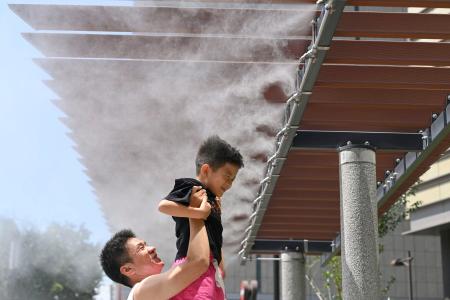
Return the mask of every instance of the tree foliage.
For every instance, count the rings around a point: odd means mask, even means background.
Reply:
[[[82,227],[78,228],[68,225],[51,224],[43,232],[32,228],[19,230],[12,220],[0,220],[0,255],[0,299],[11,300],[19,300],[30,299],[37,300],[60,299],[80,299],[84,300],[91,299],[96,295],[96,289],[102,279],[102,272],[98,260],[99,246],[89,242],[89,232]]]

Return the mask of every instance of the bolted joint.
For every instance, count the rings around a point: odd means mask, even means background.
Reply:
[[[436,113],[432,113],[431,120],[432,124],[438,117],[438,114]]]

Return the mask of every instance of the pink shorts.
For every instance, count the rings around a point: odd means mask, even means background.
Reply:
[[[170,299],[173,300],[224,300],[225,298],[224,291],[219,282],[216,281],[222,280],[222,276],[219,269],[216,270],[217,265],[216,261],[211,258],[210,264],[206,272],[204,273],[196,280],[178,294]],[[174,266],[182,264],[187,258],[182,258],[175,261],[173,265]],[[219,280],[217,276],[221,278]]]

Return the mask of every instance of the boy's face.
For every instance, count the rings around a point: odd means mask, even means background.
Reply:
[[[207,171],[206,177],[207,183],[206,181],[207,186],[216,196],[220,197],[229,189],[230,189],[237,174],[239,170],[239,167],[233,164],[225,163],[223,166],[215,170],[213,168],[209,167]]]

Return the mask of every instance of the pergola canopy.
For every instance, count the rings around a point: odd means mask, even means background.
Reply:
[[[417,180],[450,144],[447,125],[446,108],[450,91],[450,42],[418,42],[413,39],[450,39],[450,15],[416,14],[403,12],[345,11],[337,17],[335,26],[324,23],[320,9],[310,14],[317,22],[317,32],[294,23],[286,31],[280,32],[269,24],[274,20],[295,20],[296,15],[304,12],[308,7],[276,8],[226,8],[208,7],[203,8],[42,5],[10,5],[11,9],[35,29],[34,33],[25,33],[24,37],[47,57],[36,61],[55,79],[47,83],[64,99],[78,99],[78,102],[64,101],[58,104],[70,115],[74,105],[81,106],[88,100],[107,96],[116,101],[131,93],[150,96],[156,91],[139,89],[140,79],[153,74],[148,70],[178,68],[185,70],[180,76],[192,74],[192,84],[201,85],[202,74],[194,71],[200,66],[221,65],[222,74],[207,84],[220,86],[256,66],[268,74],[281,66],[292,68],[294,77],[299,58],[313,45],[323,30],[329,34],[329,44],[320,46],[318,57],[310,57],[300,64],[299,84],[309,78],[307,67],[316,71],[308,80],[313,89],[299,91],[307,96],[296,130],[415,133],[429,129],[428,141],[420,152],[382,151],[377,152],[377,181],[381,182],[378,195],[380,213],[384,211]],[[276,158],[279,162],[269,180],[262,183],[254,205],[250,225],[244,234],[241,255],[248,256],[257,240],[281,241],[286,240],[333,241],[340,232],[338,154],[334,149],[297,149],[289,144],[287,155]],[[89,126],[83,125],[88,120],[79,115],[71,120],[75,138],[86,160],[88,172],[99,188],[108,173],[88,155],[97,151],[91,141],[82,139],[87,132],[103,125],[101,116]],[[349,0],[345,5],[400,7],[450,7],[450,2],[445,0]],[[263,96],[270,103],[283,103],[290,97],[283,86],[276,80],[267,85]],[[122,77],[132,78],[133,82],[106,94],[95,94],[95,86],[120,84]],[[226,1],[252,3],[312,4],[316,1]],[[241,46],[251,42],[251,51],[239,51]],[[248,19],[258,20],[255,26],[243,26]],[[389,181],[387,170],[399,177]],[[111,111],[107,117],[120,115],[120,111]],[[271,192],[263,194],[270,181]],[[100,197],[109,197],[110,193],[100,193]],[[120,214],[112,208],[107,213]]]

